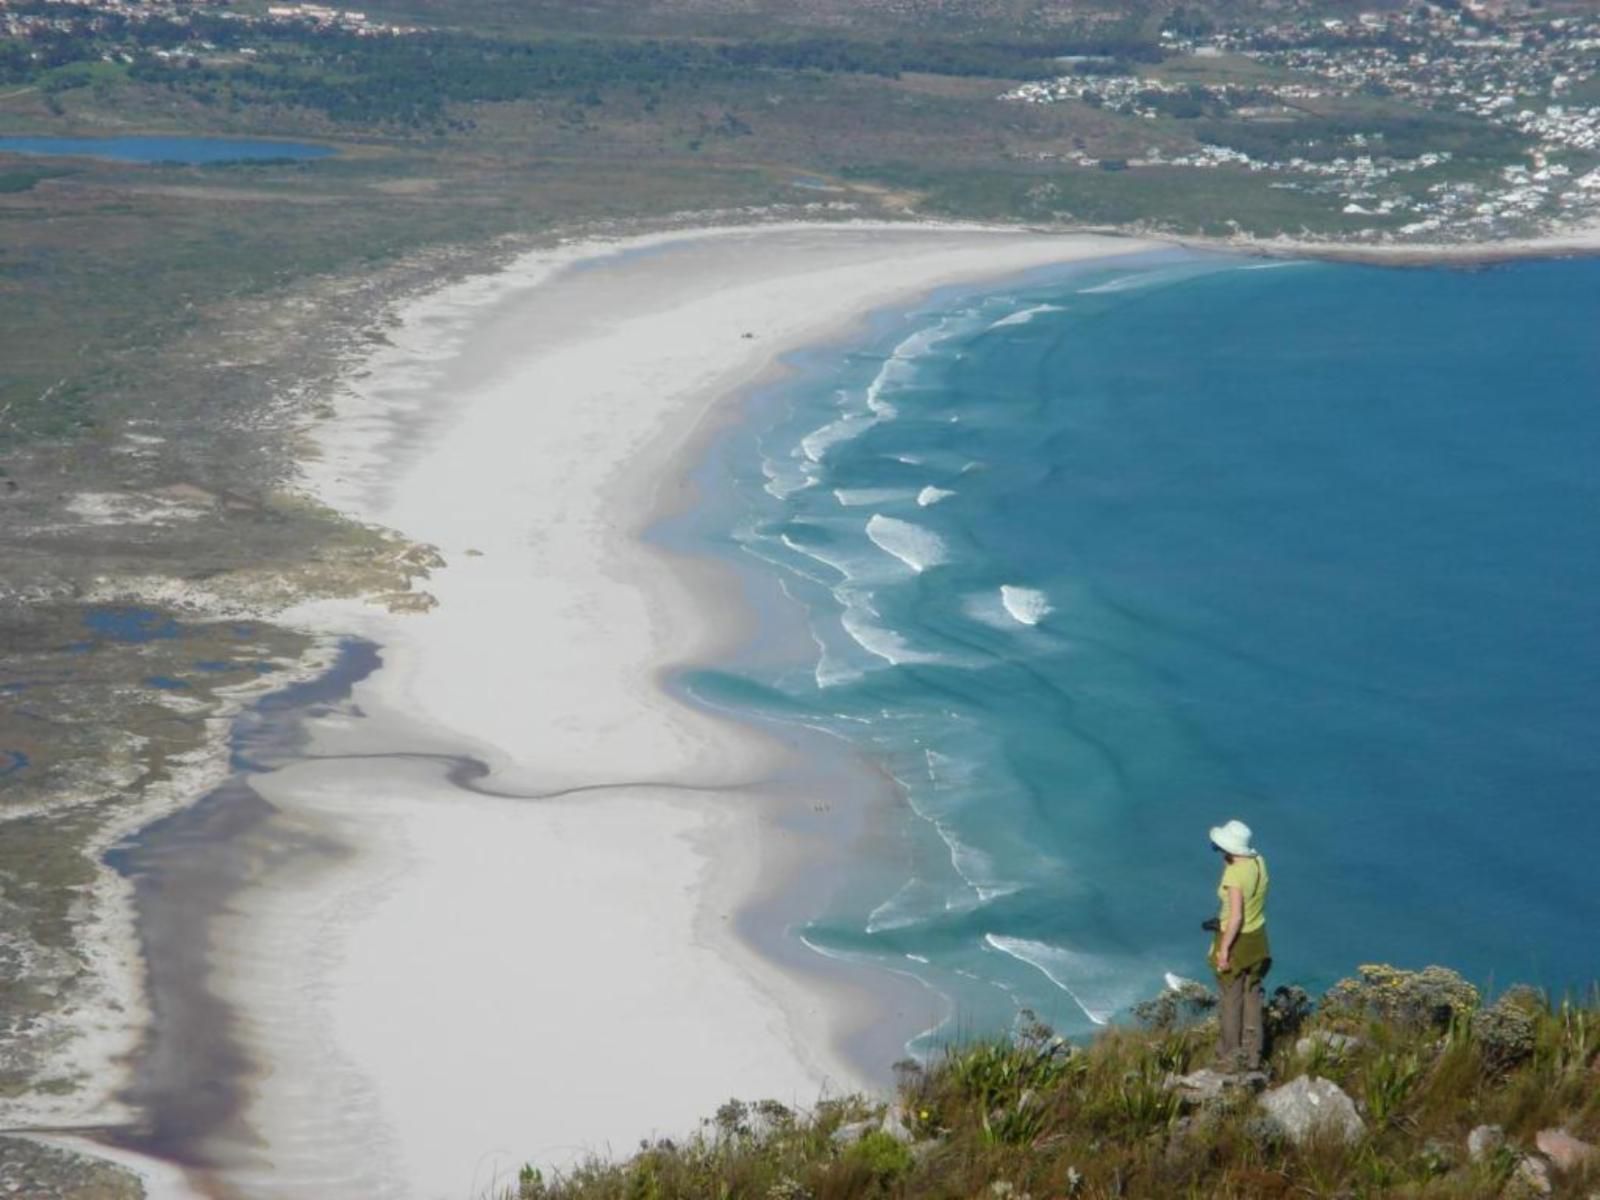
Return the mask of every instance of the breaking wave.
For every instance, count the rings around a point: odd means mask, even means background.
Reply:
[[[1107,1025],[1115,1014],[1129,1002],[1126,985],[1118,986],[1122,971],[1112,962],[1042,942],[987,933],[983,939],[989,946],[1034,968],[1070,998],[1090,1021],[1099,1026]]]
[[[885,397],[891,390],[910,381],[915,373],[915,360],[948,335],[948,322],[940,322],[928,328],[917,330],[896,346],[866,389],[865,402],[870,411],[884,419],[897,415],[897,408]]]
[[[875,545],[904,563],[914,571],[919,573],[948,561],[948,551],[944,541],[935,533],[919,525],[875,513],[866,524],[866,533]]]
[[[862,649],[892,665],[939,663],[945,661],[942,656],[916,649],[901,635],[876,623],[863,604],[851,604],[840,617],[841,626]]]
[[[801,451],[809,462],[819,465],[834,447],[858,437],[878,422],[876,417],[858,413],[849,413],[805,435],[800,444]]]
[[[1045,303],[1034,306],[1009,315],[996,321],[989,326],[989,330],[1028,324],[1036,317],[1043,313],[1065,311],[1062,306]]]
[[[910,490],[905,488],[889,488],[858,488],[854,489],[842,488],[834,489],[834,496],[841,507],[862,507],[896,502],[910,498],[912,494]]]
[[[1022,624],[1032,627],[1054,610],[1045,593],[1039,590],[1011,585],[1002,585],[1000,591],[1003,606],[1013,619]]]

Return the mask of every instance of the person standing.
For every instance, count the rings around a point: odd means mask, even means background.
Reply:
[[[1217,978],[1220,997],[1219,1064],[1223,1070],[1252,1072],[1261,1070],[1264,1045],[1263,982],[1272,964],[1265,912],[1270,880],[1264,859],[1252,845],[1252,830],[1238,819],[1209,830],[1211,846],[1223,856],[1224,865],[1218,891],[1220,914],[1209,957]]]

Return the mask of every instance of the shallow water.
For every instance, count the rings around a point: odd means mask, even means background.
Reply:
[[[215,992],[211,969],[213,923],[242,889],[274,866],[306,859],[338,859],[346,849],[273,827],[274,808],[255,791],[250,778],[292,760],[306,745],[304,719],[346,702],[351,689],[380,665],[380,651],[372,643],[350,638],[328,671],[261,696],[235,719],[229,738],[233,775],[189,807],[147,825],[105,852],[103,862],[131,882],[147,991],[154,1018],[133,1065],[133,1082],[122,1095],[141,1111],[140,1127],[112,1132],[115,1143],[168,1162],[200,1167],[217,1165],[209,1141],[238,1122],[252,1074],[260,1069],[246,1054],[236,1013]],[[151,624],[141,610],[121,610],[140,628]]]
[[[1200,976],[1217,871],[1204,831],[1232,815],[1250,822],[1273,867],[1274,979],[1320,987],[1363,961],[1452,964],[1486,985],[1526,980],[1560,989],[1590,983],[1600,772],[1600,626],[1594,618],[1600,508],[1600,262],[1526,263],[1484,271],[1404,270],[1162,254],[1115,267],[1083,266],[984,294],[943,294],[913,313],[883,314],[859,344],[812,352],[714,451],[695,534],[701,544],[774,573],[805,612],[817,653],[786,666],[735,664],[685,677],[700,701],[759,719],[805,723],[857,744],[900,781],[909,806],[890,860],[838,893],[800,935],[817,950],[914,973],[952,997],[960,1029],[1004,1027],[1025,1006],[1072,1032],[1086,1030],[1160,989],[1165,972]]]

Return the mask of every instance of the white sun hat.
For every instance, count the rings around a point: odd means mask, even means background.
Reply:
[[[1233,819],[1220,826],[1210,828],[1209,835],[1211,843],[1219,849],[1231,855],[1249,857],[1257,856],[1257,851],[1251,847],[1252,830],[1240,820]]]

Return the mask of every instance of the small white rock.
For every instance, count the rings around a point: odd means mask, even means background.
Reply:
[[[1474,1162],[1480,1162],[1503,1146],[1505,1141],[1504,1131],[1499,1125],[1486,1125],[1476,1126],[1469,1134],[1467,1140],[1467,1148],[1470,1160]]]

